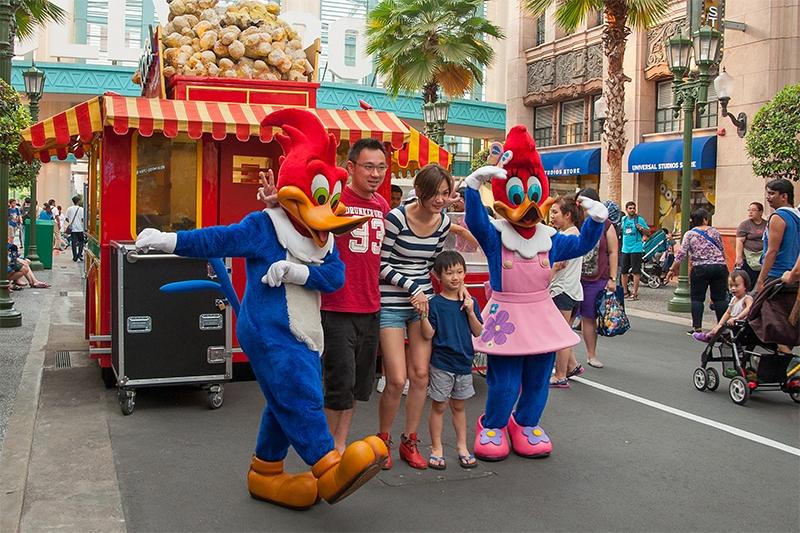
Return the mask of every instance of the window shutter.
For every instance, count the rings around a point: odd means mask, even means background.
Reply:
[[[571,102],[566,102],[562,104],[561,113],[561,125],[576,124],[581,124],[583,121],[583,101],[575,101]]]
[[[553,116],[553,106],[544,106],[535,108],[535,123],[534,125],[535,129],[547,128],[552,126]]]
[[[657,109],[666,109],[672,107],[673,99],[672,82],[668,81],[663,82],[659,82],[657,86]]]

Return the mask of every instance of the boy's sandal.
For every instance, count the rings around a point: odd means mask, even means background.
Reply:
[[[437,456],[433,454],[429,455],[428,467],[435,470],[446,470],[446,459],[442,456]]]
[[[46,289],[51,287],[51,285],[45,282],[38,282],[34,284],[33,283],[32,288]]]
[[[461,468],[468,469],[475,468],[477,465],[477,460],[473,454],[467,454],[465,455],[459,454],[459,464]]]

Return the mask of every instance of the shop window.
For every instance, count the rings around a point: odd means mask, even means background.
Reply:
[[[567,102],[561,103],[559,138],[559,144],[573,144],[583,142],[584,112],[584,103],[582,99],[578,101]]]
[[[534,109],[534,139],[538,147],[544,147],[552,145],[553,141],[553,106],[542,106]]]
[[[191,229],[197,227],[198,170],[198,153],[201,148],[201,142],[190,139],[188,137],[171,139],[158,135],[147,137],[135,135],[135,148],[134,174],[136,197],[136,234],[145,228],[150,227],[165,231],[173,231]]]
[[[551,177],[549,181],[550,187],[550,194],[552,197],[561,196],[570,196],[574,197],[576,193],[583,189],[589,187],[599,191],[599,176],[595,175],[581,175],[577,176],[565,176]]]
[[[672,81],[663,81],[657,83],[656,110],[656,132],[666,132],[677,131],[681,129],[680,123],[680,119],[674,118],[672,105],[673,101]]]
[[[536,46],[542,45],[545,41],[545,16],[543,15],[536,19]]]
[[[718,124],[718,99],[712,82],[708,87],[707,98],[708,104],[706,105],[703,113],[696,113],[695,127],[699,128],[716,127]]]
[[[656,225],[679,233],[681,217],[681,172],[675,171],[658,173],[657,178],[658,189],[656,206],[658,210]],[[692,179],[690,197],[690,212],[700,208],[706,209],[712,216],[715,211],[715,203],[716,174],[714,170],[701,170],[692,172]]]
[[[602,97],[602,94],[599,94],[592,96],[591,101],[591,129],[589,139],[591,141],[600,141],[603,129],[603,125],[604,119],[598,118],[595,115],[595,105],[598,100]]]
[[[349,30],[345,32],[345,55],[344,57],[345,65],[352,67],[356,65],[356,57],[357,37],[358,35],[356,31]]]
[[[587,28],[591,28],[603,25],[604,21],[604,14],[603,10],[597,10],[587,16]]]

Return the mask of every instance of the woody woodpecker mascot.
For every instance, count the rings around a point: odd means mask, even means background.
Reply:
[[[274,135],[283,149],[276,186],[278,206],[251,213],[237,224],[170,233],[147,228],[137,238],[136,247],[194,257],[245,257],[247,282],[237,322],[237,334],[266,400],[254,453],[247,479],[251,496],[293,509],[309,509],[320,497],[332,505],[354,491],[376,474],[389,455],[383,441],[373,435],[349,445],[341,455],[335,448],[323,410],[320,356],[324,346],[320,315],[320,292],[334,292],[344,284],[344,267],[334,246],[333,234],[345,233],[361,225],[366,218],[345,216],[345,207],[339,199],[348,174],[336,165],[336,142],[315,115],[302,109],[283,109],[266,116],[261,126],[280,126],[285,133]],[[296,474],[284,473],[283,462],[291,445],[312,470]]]
[[[584,197],[577,199],[588,214],[578,236],[563,235],[543,223],[543,218],[553,201],[549,196],[549,184],[533,140],[524,125],[511,128],[503,147],[504,152],[499,165],[482,167],[466,178],[465,208],[467,228],[475,236],[487,257],[490,277],[491,295],[483,311],[484,333],[474,341],[475,350],[488,354],[487,397],[485,413],[478,418],[474,448],[476,457],[489,461],[503,460],[513,451],[522,457],[544,457],[552,452],[552,442],[538,423],[548,399],[549,381],[557,350],[578,344],[579,340],[551,300],[548,289],[551,265],[557,262],[583,256],[595,246],[601,236],[608,209],[603,204]],[[490,179],[495,201],[493,207],[499,218],[491,220],[481,202],[479,187]]]

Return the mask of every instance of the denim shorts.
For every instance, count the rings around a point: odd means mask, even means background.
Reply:
[[[419,315],[414,308],[382,308],[380,312],[380,328],[397,328],[404,329],[409,324],[419,320]]]

